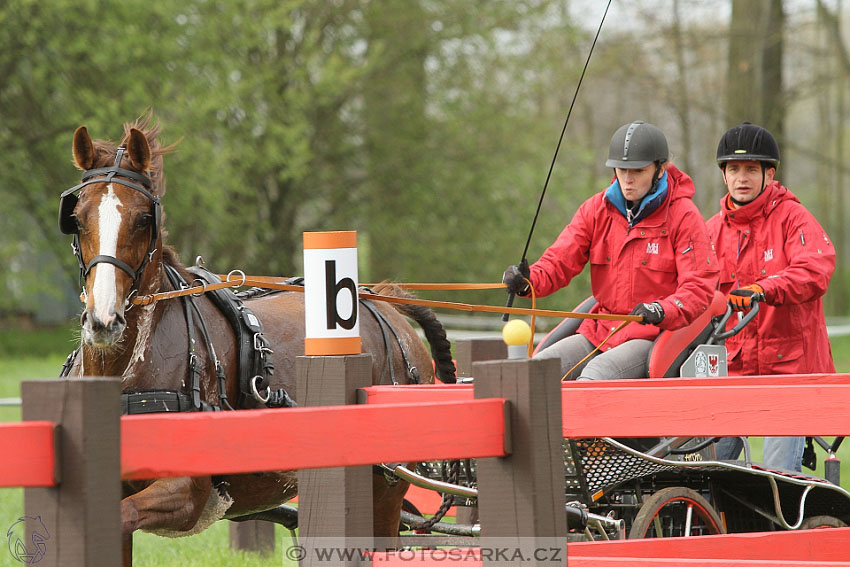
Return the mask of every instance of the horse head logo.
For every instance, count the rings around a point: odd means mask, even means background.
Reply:
[[[19,518],[15,523],[11,525],[6,534],[10,553],[19,562],[30,564],[38,563],[44,558],[47,547],[45,542],[50,539],[49,533],[40,516],[25,516]],[[31,546],[26,544],[26,530],[28,524],[31,531]]]

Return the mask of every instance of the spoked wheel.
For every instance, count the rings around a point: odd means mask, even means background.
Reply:
[[[826,515],[820,515],[807,518],[803,521],[799,529],[817,529],[832,528],[847,527],[847,524],[841,520],[835,517]]]
[[[636,515],[629,532],[628,538],[633,539],[662,537],[685,537],[727,533],[719,516],[708,501],[694,490],[684,487],[668,487],[653,494],[644,502]]]

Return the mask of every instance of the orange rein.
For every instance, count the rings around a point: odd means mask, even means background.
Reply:
[[[433,308],[438,308],[517,315],[578,318],[589,319],[628,321],[640,321],[641,317],[632,315],[580,313],[566,311],[468,304],[454,302],[396,297],[367,292],[359,292],[360,297],[402,304],[421,305]],[[221,283],[197,285],[184,289],[133,297],[130,301],[136,305],[148,305],[157,301],[189,295],[195,295],[223,288],[248,286],[287,291],[296,291],[303,292],[303,286],[282,283],[286,278],[263,276],[241,277],[230,279],[233,273],[226,275]],[[503,289],[507,286],[502,283],[478,283],[474,284],[450,283],[393,283],[401,288],[411,290],[466,290]],[[366,287],[373,286],[378,284],[360,284]]]

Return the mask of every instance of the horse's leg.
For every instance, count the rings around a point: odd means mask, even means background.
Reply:
[[[212,488],[211,477],[180,477],[176,478],[159,479],[140,491],[123,499],[121,505],[122,533],[126,535],[138,529],[169,529],[179,531],[187,531],[194,527],[206,505]]]
[[[375,538],[385,538],[383,548],[397,548],[397,539],[399,532],[400,517],[404,496],[410,484],[405,481],[400,481],[393,485],[389,485],[383,475],[373,474],[373,494],[374,498],[373,513],[373,526]]]

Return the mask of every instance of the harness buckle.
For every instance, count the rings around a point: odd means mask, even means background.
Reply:
[[[273,354],[274,352],[269,346],[265,338],[260,332],[254,334],[254,348],[255,350],[264,354]]]

